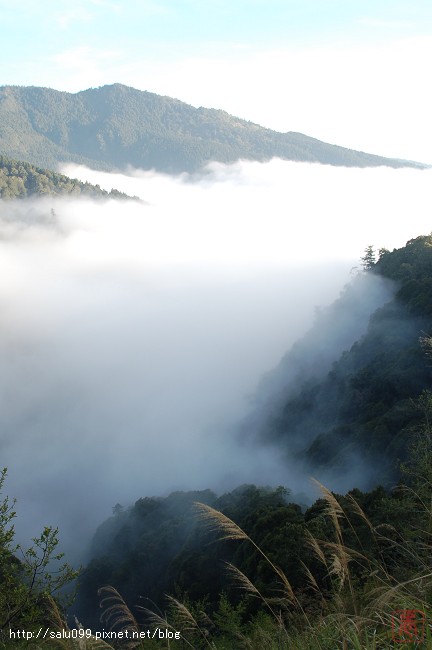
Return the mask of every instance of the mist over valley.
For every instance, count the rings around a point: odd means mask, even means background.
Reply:
[[[432,384],[432,289],[431,180],[425,100],[402,92],[408,63],[427,43],[403,41],[407,58],[401,66],[400,42],[374,50],[373,32],[383,30],[380,12],[370,24],[361,12],[353,22],[371,38],[366,50],[340,41],[308,51],[271,43],[271,51],[240,40],[212,43],[216,53],[199,81],[200,58],[188,58],[181,38],[168,71],[168,42],[153,42],[146,25],[180,26],[179,6],[191,13],[194,3],[132,3],[129,10],[145,18],[130,43],[148,46],[147,71],[155,51],[166,52],[147,80],[134,51],[122,84],[113,78],[128,48],[120,33],[130,21],[120,3],[80,1],[72,8],[59,1],[53,16],[46,16],[53,51],[43,50],[48,78],[39,85],[17,85],[6,72],[0,96],[0,458],[0,642],[34,650],[136,647],[127,634],[148,632],[144,646],[225,650],[383,648],[396,641],[431,639],[430,519]],[[184,97],[205,97],[208,80],[221,92],[221,103],[213,108],[144,90],[163,68],[158,88],[190,76]],[[69,35],[92,27],[97,14],[109,33],[108,17],[115,17],[115,51],[76,48]],[[245,32],[254,13],[302,22],[300,14],[290,15],[295,3],[248,4]],[[246,115],[264,115],[263,126],[218,108],[240,105],[243,90],[256,98]],[[48,81],[59,62],[69,74],[57,85]],[[405,156],[381,156],[374,139],[392,153],[403,141]],[[397,617],[407,610],[417,613],[409,631]],[[333,144],[344,131],[359,150]],[[226,4],[222,24],[237,32],[227,17],[238,10]],[[79,68],[83,82],[77,93],[71,68]],[[220,2],[204,9],[219,19]],[[6,5],[0,9],[1,19],[15,20]],[[388,30],[401,29],[397,9]],[[262,80],[263,62],[275,62]],[[233,77],[247,63],[248,75]]]
[[[259,396],[258,382],[314,323],[314,312],[332,303],[349,280],[363,250],[370,240],[380,245],[400,245],[414,233],[424,231],[429,218],[428,171],[379,169],[342,169],[274,160],[268,163],[213,164],[201,175],[170,176],[130,169],[129,175],[103,173],[80,167],[63,167],[69,176],[142,198],[143,203],[49,198],[2,204],[1,298],[3,307],[1,350],[3,377],[1,421],[4,463],[8,466],[10,490],[18,499],[20,534],[32,534],[43,524],[60,525],[68,552],[75,553],[78,539],[86,538],[117,502],[126,506],[141,496],[165,495],[174,490],[211,488],[220,492],[244,483],[285,485],[294,491],[312,494],[308,478],[296,463],[265,444],[258,447],[239,441],[238,428]],[[389,298],[392,289],[366,289],[357,301],[356,317],[345,321],[335,349],[323,338],[327,357],[324,370],[366,330],[369,314]],[[414,201],[417,224],[405,218],[406,207]],[[316,348],[316,357],[303,362],[317,367],[324,353]],[[359,482],[367,486],[368,467],[358,473]]]

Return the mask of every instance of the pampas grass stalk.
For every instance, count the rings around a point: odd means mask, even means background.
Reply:
[[[194,507],[199,517],[209,532],[214,532],[218,533],[218,541],[229,540],[244,540],[251,544],[257,552],[265,561],[270,567],[282,585],[282,590],[283,598],[290,605],[296,606],[301,612],[309,626],[311,625],[307,615],[300,602],[295,594],[289,581],[282,569],[274,564],[267,555],[250,537],[244,530],[228,517],[224,514],[208,505],[200,502],[195,502]],[[236,576],[241,584],[241,588],[247,588],[251,594],[259,595],[265,605],[269,609],[278,625],[283,629],[286,636],[288,637],[288,631],[283,623],[281,615],[276,613],[268,602],[251,582],[240,570],[236,569]],[[320,648],[319,644],[315,647]]]

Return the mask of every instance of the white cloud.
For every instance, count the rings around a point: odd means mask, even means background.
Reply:
[[[430,230],[432,171],[377,169],[346,169],[276,161],[268,163],[212,164],[205,175],[172,177],[134,170],[128,175],[109,175],[73,166],[66,169],[73,175],[142,196],[150,203],[49,200],[0,203],[0,302],[3,311],[0,326],[0,425],[2,432],[2,462],[10,468],[9,492],[18,498],[19,519],[35,533],[45,524],[58,524],[71,551],[94,527],[96,519],[109,516],[113,504],[175,489],[214,487],[224,489],[246,481],[291,483],[293,477],[270,453],[238,448],[231,435],[237,419],[247,411],[247,397],[263,373],[276,365],[282,355],[312,322],[315,306],[331,303],[349,277],[349,271],[368,244],[395,246]]]
[[[114,68],[121,57],[121,53],[117,50],[106,50],[96,49],[90,46],[78,46],[63,51],[55,55],[52,60],[58,70],[59,79],[66,76],[68,85],[77,91],[101,85],[105,82],[98,83],[102,70],[110,69]],[[61,82],[55,88],[64,89]]]
[[[432,170],[394,169],[384,167],[359,169],[275,160],[268,163],[240,162],[230,165],[212,163],[202,175],[181,175],[176,177],[131,169],[130,175],[104,173],[72,165],[65,166],[62,171],[70,176],[96,183],[109,190],[115,187],[131,195],[137,195],[151,204],[145,208],[136,207],[138,224],[141,218],[139,214],[147,215],[153,238],[145,255],[163,263],[211,260],[215,263],[223,261],[232,264],[262,263],[267,264],[321,260],[358,259],[366,245],[391,248],[402,245],[413,236],[429,233],[432,202],[430,194]],[[122,237],[113,239],[113,248],[120,254]],[[166,232],[173,236],[167,241]],[[188,206],[186,211],[178,206]],[[111,223],[105,216],[105,224]]]
[[[94,18],[94,14],[87,9],[83,5],[74,4],[71,8],[70,4],[67,9],[54,12],[51,16],[57,28],[64,30],[69,28],[76,23],[90,23]]]
[[[297,49],[291,48],[262,51],[250,51],[242,56],[233,55],[226,58],[207,58],[201,56],[180,61],[170,73],[168,64],[155,87],[156,92],[176,95],[193,104],[225,108],[229,112],[281,131],[298,131],[333,143],[379,154],[432,162],[432,135],[428,125],[432,107],[432,97],[427,84],[429,62],[432,56],[432,39],[428,37],[396,41],[384,45],[324,47]],[[242,91],[238,92],[240,80]]]
[[[358,24],[361,25],[379,30],[379,31],[382,36],[382,30],[400,30],[398,29],[407,30],[416,30],[416,26],[415,22],[409,20],[395,19],[376,18],[371,16],[365,16],[358,19]]]
[[[141,89],[178,98],[193,105],[224,109],[233,114],[281,131],[298,131],[332,143],[382,155],[432,162],[432,132],[429,127],[432,99],[427,82],[432,51],[432,37],[418,37],[390,41],[381,45],[372,44],[270,49],[218,44],[195,45],[188,48],[165,44],[164,53],[147,44],[133,44],[134,52],[128,52],[124,43],[119,49],[102,51],[89,47],[80,47],[58,55],[52,61],[54,68],[50,72],[53,87],[75,91],[108,83],[120,82]]]

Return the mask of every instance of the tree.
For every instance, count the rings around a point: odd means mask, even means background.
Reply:
[[[376,262],[376,256],[374,248],[371,244],[365,248],[364,253],[365,253],[363,257],[361,257],[362,265],[364,270],[367,271],[373,268]]]
[[[46,526],[39,537],[33,538],[33,544],[26,550],[14,542],[15,533],[13,523],[16,516],[15,501],[5,495],[0,502],[0,644],[3,639],[9,639],[9,629],[24,628],[31,631],[34,626],[39,625],[46,617],[46,606],[60,589],[77,577],[77,573],[67,564],[62,562],[63,554],[56,552],[58,541],[58,529]],[[0,493],[1,495],[8,470],[4,469],[0,472]]]

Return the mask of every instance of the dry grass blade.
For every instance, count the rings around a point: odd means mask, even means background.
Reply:
[[[332,560],[331,566],[329,571],[329,575],[335,575],[339,580],[339,588],[341,589],[343,586],[347,577],[347,569],[345,564],[341,562],[341,560],[338,554],[334,554]]]
[[[224,514],[205,504],[197,502],[194,505],[201,518],[210,530],[215,531],[219,531],[223,534],[218,540],[226,540],[230,539],[243,540],[247,540],[264,559],[278,577],[282,584],[285,598],[291,603],[299,604],[290,583],[284,572],[272,562],[268,556],[263,551],[239,526]]]
[[[316,593],[318,593],[322,595],[322,593],[315,578],[310,570],[303,561],[300,561],[300,565],[301,564],[306,575],[310,586]]]
[[[367,516],[357,501],[351,494],[347,494],[346,497],[351,505],[355,514],[357,514],[367,525],[372,532],[373,528],[372,524]]]
[[[279,625],[282,625],[281,617],[273,609],[268,599],[266,599],[246,575],[235,566],[228,562],[224,562],[227,570],[233,581],[234,586],[244,590],[251,595],[259,597],[270,612]]]
[[[235,566],[228,562],[224,562],[225,566],[234,586],[238,588],[242,589],[251,595],[262,597],[259,591],[246,575],[239,569]]]
[[[214,645],[208,640],[208,631],[202,628],[198,623],[191,611],[182,603],[172,596],[166,596],[167,601],[169,602],[173,609],[181,626],[187,631],[197,631],[201,636],[209,647],[213,649]],[[183,636],[181,637],[185,640]]]
[[[152,610],[141,606],[137,606],[136,609],[145,615],[146,622],[150,625],[157,627],[159,626],[168,628],[174,630],[173,626],[171,626],[166,618]]]
[[[98,594],[101,598],[100,602],[100,606],[103,610],[100,618],[101,622],[111,630],[115,628],[126,629],[139,633],[139,626],[135,618],[120,594],[114,587],[108,585],[98,589]]]
[[[43,607],[44,619],[49,626],[50,630],[57,632],[69,631],[69,627],[60,612],[57,604],[52,596],[48,594],[44,594],[40,599],[40,605]],[[69,639],[58,638],[56,641],[56,647],[66,650],[70,650],[71,644]]]
[[[407,587],[423,581],[427,581],[427,588],[430,589],[432,585],[432,572],[397,584],[393,586],[387,586],[387,588],[382,588],[373,591],[380,594],[373,602],[373,607],[375,611],[384,609],[388,605],[394,601],[396,596],[397,596],[400,601],[400,592],[404,592]],[[409,598],[409,589],[406,594]]]
[[[200,502],[194,502],[194,508],[201,520],[210,532],[219,532],[221,535],[218,540],[250,540],[249,536],[236,524],[227,516],[208,505]]]
[[[295,595],[291,585],[287,577],[281,568],[277,566],[272,564],[272,565],[282,584],[284,597],[291,603],[297,603],[297,599]]]
[[[176,613],[180,624],[184,626],[184,629],[194,629],[199,630],[199,625],[195,618],[188,608],[182,603],[172,596],[166,596],[167,601],[168,601]]]
[[[312,482],[318,487],[323,497],[327,504],[327,514],[329,514],[333,522],[334,528],[336,532],[338,539],[342,539],[342,534],[339,522],[339,518],[346,516],[342,508],[333,493],[329,490],[317,480],[312,478]]]
[[[114,650],[113,646],[107,643],[101,639],[97,639],[92,635],[87,636],[82,625],[75,616],[75,622],[76,630],[82,630],[82,636],[77,635],[77,638],[72,638],[74,633],[63,618],[59,610],[57,603],[51,595],[47,594],[43,596],[44,615],[51,631],[56,633],[58,632],[62,633],[60,638],[55,637],[55,648],[67,650]],[[63,633],[67,633],[71,635],[69,638],[63,637]]]
[[[346,546],[344,544],[333,542],[322,541],[322,546],[327,549],[329,549],[338,554],[343,562],[346,563],[354,559],[354,558],[358,561],[362,560],[368,564],[370,564],[369,559],[362,553]]]
[[[43,595],[43,601],[44,613],[48,620],[50,624],[50,626],[56,629],[66,629],[66,624],[63,618],[60,613],[58,606],[54,599],[50,594]]]
[[[282,583],[286,597],[292,602],[296,600],[291,586],[284,572],[272,562],[269,558],[261,549],[237,524],[224,514],[205,504],[197,502],[193,505],[198,512],[200,517],[207,526],[209,530],[222,532],[218,540],[246,540],[253,545],[258,552],[271,567],[274,572],[279,578]]]
[[[307,544],[313,551],[315,555],[322,563],[327,569],[328,567],[327,560],[318,540],[309,532],[311,531],[306,530]]]
[[[89,637],[84,636],[74,641],[75,645],[79,650],[114,650],[114,646],[110,645],[101,639],[97,639],[93,636]],[[84,629],[81,623],[75,617],[75,623],[79,631]]]
[[[169,629],[176,633],[178,631],[174,626],[169,623],[167,619],[150,609],[139,606],[138,605],[137,609],[144,613],[149,624],[150,625],[156,627],[160,627]],[[182,642],[192,648],[194,647],[182,634]]]

